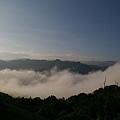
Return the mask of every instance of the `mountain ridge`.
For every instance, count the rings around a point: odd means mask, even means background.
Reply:
[[[60,59],[52,60],[44,60],[28,59],[16,59],[18,60],[14,60],[6,61],[0,60],[0,70],[4,69],[19,70],[29,70],[40,71],[40,72],[45,70],[49,70],[55,67],[57,67],[58,71],[61,71],[67,69],[72,72],[84,74],[89,74],[87,73],[99,70],[104,70],[108,67],[103,67],[95,65],[90,65],[84,64],[78,61],[79,62],[71,61],[61,61]]]

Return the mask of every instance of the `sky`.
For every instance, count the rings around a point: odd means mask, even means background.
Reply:
[[[23,58],[42,59],[56,59],[58,58],[64,60],[70,60],[81,61],[88,60],[86,61],[93,60],[115,60],[119,61],[120,57],[120,0],[0,0],[0,59],[7,60]]]

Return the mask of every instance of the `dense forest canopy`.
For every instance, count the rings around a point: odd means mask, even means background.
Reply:
[[[9,119],[14,120],[18,119],[16,120],[120,120],[120,87],[119,87],[116,85],[112,85],[110,86],[105,86],[105,88],[100,88],[92,93],[87,94],[85,93],[81,93],[77,95],[73,96],[70,97],[66,99],[64,98],[57,98],[54,96],[50,96],[44,99],[38,98],[40,97],[32,98],[23,98],[25,97],[19,98],[21,97],[14,98],[4,93],[0,93],[0,114],[1,112],[0,118],[8,120]],[[7,117],[6,115],[7,113]]]

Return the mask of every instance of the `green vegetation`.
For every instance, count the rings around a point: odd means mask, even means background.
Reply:
[[[2,93],[0,93],[0,119],[11,120],[120,120],[120,87],[119,87],[115,85],[110,85],[112,86],[106,86],[104,89],[102,88],[99,89],[94,91],[94,92],[89,94],[81,93],[78,95],[72,96],[67,99],[61,98],[62,99],[58,99],[54,96],[50,96],[47,98],[46,98],[43,100],[38,97],[33,99],[31,98],[23,98],[25,97],[19,98],[14,98],[6,94]]]

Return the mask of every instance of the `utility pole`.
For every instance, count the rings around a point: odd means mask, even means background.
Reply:
[[[105,76],[104,87],[105,88],[106,81],[106,77]]]
[[[119,86],[118,85],[118,83],[115,79],[115,85]]]

